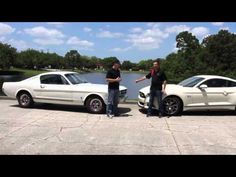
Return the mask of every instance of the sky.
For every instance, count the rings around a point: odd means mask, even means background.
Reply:
[[[177,51],[175,38],[178,33],[182,31],[188,31],[194,34],[201,42],[206,36],[217,33],[221,29],[226,29],[234,33],[236,32],[236,22],[151,22],[73,22],[8,22],[0,23],[0,42],[9,44],[14,47],[19,51],[25,50],[29,48],[51,53],[54,52],[62,56],[63,56],[70,50],[77,50],[81,55],[94,56],[101,58],[115,56],[122,61],[129,60],[132,62],[138,62],[144,59],[148,59],[165,58],[169,53]]]

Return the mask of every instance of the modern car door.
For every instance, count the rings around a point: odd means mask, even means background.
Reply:
[[[207,88],[201,90],[203,91],[201,92],[205,92],[208,106],[210,107],[215,106],[225,106],[230,105],[229,100],[230,90],[228,86],[228,81],[224,79],[210,79],[200,84],[203,85],[203,84],[207,85]]]
[[[198,108],[204,107],[208,104],[207,101],[207,97],[206,92],[197,87],[185,87],[184,92],[186,105],[184,106],[191,107],[200,107]]]
[[[71,102],[73,102],[72,98],[72,94],[73,88],[63,76],[58,74],[50,74],[46,75],[42,75],[40,78],[40,90],[39,99],[43,101],[42,102],[50,103],[54,103],[61,104],[59,103],[66,104],[71,104]]]

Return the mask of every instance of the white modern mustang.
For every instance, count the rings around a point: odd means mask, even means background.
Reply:
[[[167,84],[166,89],[166,93],[163,97],[163,101],[165,114],[170,115],[179,115],[182,111],[193,110],[235,110],[236,106],[236,80],[229,78],[220,76],[210,75],[198,75],[189,78],[183,81],[176,85],[174,84]],[[138,105],[142,108],[148,109],[149,99],[149,94],[150,86],[143,88],[139,91],[138,101]],[[154,99],[154,109],[158,109],[158,105],[157,100]]]
[[[16,98],[20,106],[25,108],[32,106],[34,102],[47,103],[60,104],[77,105],[81,105],[86,106],[89,112],[94,113],[101,113],[105,112],[107,102],[108,90],[108,86],[104,84],[96,84],[88,83],[86,80],[82,79],[78,73],[74,72],[58,71],[60,72],[51,72],[40,74],[36,76],[29,78],[19,82],[4,82],[2,89],[5,94],[9,97]],[[127,88],[123,86],[120,86],[120,101],[124,101],[127,97]]]

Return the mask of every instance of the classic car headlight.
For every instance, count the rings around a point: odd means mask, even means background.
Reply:
[[[145,94],[143,92],[139,92],[139,94],[141,98],[145,98]]]

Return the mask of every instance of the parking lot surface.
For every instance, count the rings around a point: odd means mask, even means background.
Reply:
[[[136,104],[120,104],[119,108],[122,115],[109,120],[105,115],[88,114],[85,108],[76,106],[41,104],[36,104],[33,108],[27,109],[20,108],[16,100],[9,100],[0,98],[0,154],[97,154],[152,154],[156,155],[163,154],[236,154],[236,114],[234,111],[216,112],[186,112],[181,116],[166,118],[159,118],[155,116],[148,118],[139,108]]]

